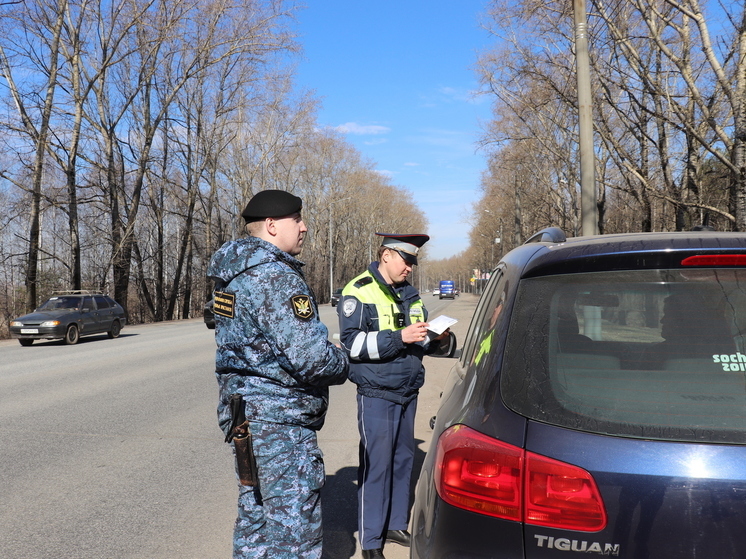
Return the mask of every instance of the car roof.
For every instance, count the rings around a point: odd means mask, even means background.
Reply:
[[[504,260],[523,267],[521,277],[607,270],[674,268],[684,267],[681,260],[695,254],[746,254],[746,233],[698,231],[694,232],[668,232],[615,234],[565,238],[558,236],[551,238],[547,235],[530,240],[507,255]]]
[[[54,291],[50,297],[50,298],[55,297],[65,296],[70,297],[98,296],[108,296],[101,292],[92,292],[70,291]]]

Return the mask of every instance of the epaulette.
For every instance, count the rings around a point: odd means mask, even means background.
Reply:
[[[367,276],[360,279],[354,283],[355,288],[360,288],[373,282],[373,278],[369,277],[371,276]]]

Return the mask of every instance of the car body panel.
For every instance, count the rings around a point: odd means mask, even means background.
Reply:
[[[203,319],[207,328],[210,329],[215,329],[215,320],[213,307],[214,305],[214,300],[212,299],[206,303],[203,309]]]
[[[526,558],[544,557],[550,549],[549,538],[586,542],[586,552],[591,542],[600,542],[602,549],[619,550],[613,555],[621,557],[654,557],[658,559],[677,559],[683,557],[746,557],[746,514],[746,446],[680,443],[641,440],[590,434],[532,422],[528,426],[526,449],[583,468],[592,474],[600,489],[609,515],[608,527],[600,532],[580,535],[576,532],[526,526]],[[580,542],[575,548],[580,551],[583,546]]]
[[[428,500],[429,506],[413,511],[413,523],[411,557],[434,559],[515,559],[524,556],[523,537],[523,527],[518,523],[492,518],[455,508],[445,503],[433,491]],[[448,526],[447,530],[433,527]],[[453,537],[454,532],[458,534],[458,538]]]
[[[96,306],[96,311],[95,315],[99,324],[99,328],[103,331],[108,332],[111,330],[112,324],[117,317],[117,313],[115,307],[112,307],[106,297],[99,295],[95,295],[94,298]]]
[[[78,321],[79,330],[81,335],[85,335],[89,333],[95,333],[104,332],[105,330],[99,319],[97,308],[92,297],[86,296],[83,300]]]
[[[574,274],[618,273],[623,282],[626,269],[645,277],[663,269],[659,284],[672,288],[689,283],[694,293],[720,283],[712,281],[713,267],[724,292],[743,289],[734,269],[746,268],[746,234],[697,232],[597,236],[552,242],[530,242],[506,254],[495,269],[479,301],[459,358],[445,382],[441,403],[433,424],[433,437],[417,484],[411,522],[413,541],[411,557],[415,559],[451,557],[533,559],[596,555],[630,558],[746,557],[746,437],[737,418],[724,430],[709,424],[686,424],[686,405],[652,395],[684,415],[660,426],[652,420],[637,430],[633,418],[625,429],[613,408],[630,400],[610,394],[607,400],[612,421],[594,421],[592,402],[563,424],[553,424],[558,416],[553,409],[563,401],[539,400],[534,408],[514,404],[515,394],[526,394],[529,399],[541,394],[533,383],[540,369],[554,370],[551,353],[544,364],[539,357],[549,346],[539,347],[513,323],[519,315],[536,316],[532,328],[534,340],[555,335],[552,323],[542,317],[542,302],[520,293],[530,281],[562,282],[576,288],[589,278]],[[436,450],[441,434],[453,425],[464,425],[477,432],[531,454],[545,457],[589,472],[597,487],[607,515],[605,527],[598,531],[569,530],[501,519],[454,506],[440,498],[434,484]],[[732,303],[731,320],[739,347],[730,355],[709,355],[710,364],[733,360],[734,373],[720,392],[710,385],[723,379],[709,370],[669,369],[653,372],[670,382],[668,399],[684,398],[697,418],[709,409],[723,409],[722,422],[746,394],[746,323],[741,318],[746,291],[726,303]],[[631,308],[627,300],[606,309],[597,302],[586,303],[599,308],[596,319],[612,325],[618,314]],[[685,258],[724,255],[743,255],[730,263],[700,267],[688,265]],[[608,374],[628,373],[630,383],[637,383],[648,374],[644,367],[618,366]],[[638,322],[630,318],[627,328],[632,337],[626,352],[636,354],[644,344],[638,340]],[[606,379],[582,372],[581,380],[594,382],[583,394],[595,398]],[[646,333],[662,328],[656,315],[645,318]],[[599,368],[605,357],[590,353],[582,357]],[[711,376],[691,377],[689,388],[678,376],[688,372]],[[611,384],[616,392],[628,389],[623,377]],[[662,297],[650,297],[656,313],[664,306]],[[568,378],[564,391],[580,386],[576,379]],[[633,384],[632,398],[646,395]],[[511,328],[516,340],[526,340],[523,347],[511,341]],[[703,318],[694,310],[691,319],[698,322]],[[582,327],[593,326],[592,313]],[[607,338],[597,338],[601,344],[611,345]]]
[[[681,267],[681,261],[687,256],[697,254],[711,254],[730,253],[734,251],[744,251],[744,235],[740,233],[688,232],[675,232],[671,233],[645,233],[572,238],[561,244],[552,246],[538,245],[541,247],[534,257],[527,261],[522,277],[527,278],[536,276],[602,270],[647,269],[674,267]],[[525,245],[514,250],[530,249],[532,245]],[[593,258],[587,258],[592,249]]]
[[[338,304],[342,295],[342,288],[338,288],[332,294],[330,299],[330,303],[332,307],[336,307]]]

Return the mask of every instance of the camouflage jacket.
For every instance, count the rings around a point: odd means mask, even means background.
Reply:
[[[328,340],[328,330],[320,320],[315,299],[303,276],[301,262],[270,243],[253,236],[225,243],[213,256],[206,275],[215,282],[214,307],[216,322],[216,373],[220,389],[218,414],[221,427],[226,432],[230,420],[227,404],[232,393],[244,394],[248,420],[307,426],[316,429],[322,426],[328,403],[328,386],[343,383],[347,377],[348,361],[345,353]]]

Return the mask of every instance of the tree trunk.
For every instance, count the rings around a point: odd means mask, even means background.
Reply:
[[[739,40],[739,56],[735,82],[734,100],[735,104],[734,111],[734,133],[735,137],[733,149],[734,183],[736,210],[736,231],[746,231],[746,11],[744,11],[740,28]]]
[[[56,19],[52,34],[52,41],[50,46],[48,66],[48,75],[44,105],[40,117],[40,124],[38,130],[34,127],[21,98],[16,89],[4,51],[1,53],[4,73],[9,85],[26,130],[35,141],[35,155],[33,168],[27,264],[25,280],[26,294],[25,306],[28,312],[33,311],[37,305],[38,293],[38,272],[41,229],[41,204],[45,154],[48,148],[48,138],[51,116],[57,84],[57,72],[58,74],[60,37],[63,26],[66,1],[61,0],[57,6]]]

